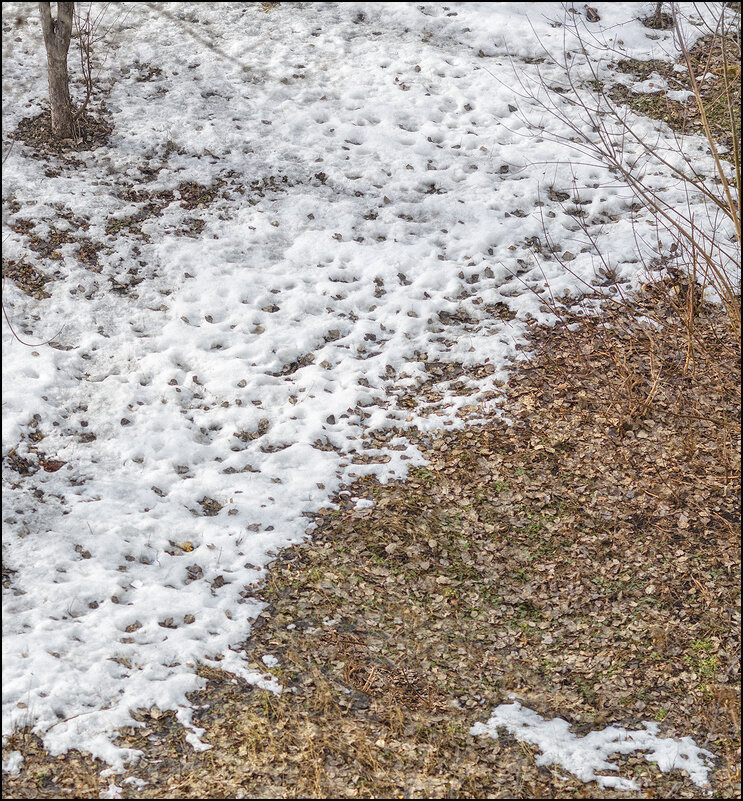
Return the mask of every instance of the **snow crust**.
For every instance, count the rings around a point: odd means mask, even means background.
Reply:
[[[646,750],[645,758],[650,762],[655,762],[664,773],[674,770],[685,770],[694,784],[700,787],[708,786],[708,774],[715,756],[709,751],[697,746],[691,736],[678,739],[658,737],[659,726],[658,722],[643,722],[644,730],[636,731],[613,725],[599,731],[593,731],[581,738],[570,731],[570,723],[560,718],[548,720],[517,702],[499,705],[486,723],[478,722],[469,731],[474,735],[486,734],[497,739],[499,728],[504,728],[518,740],[539,746],[542,753],[535,758],[537,766],[558,764],[584,782],[596,781],[601,787],[622,790],[640,790],[636,781],[616,776],[606,776],[596,771],[617,771],[619,767],[608,760],[613,755]]]
[[[116,745],[115,734],[137,708],[175,710],[195,747],[207,747],[192,724],[189,693],[202,687],[197,665],[215,665],[246,681],[279,692],[279,682],[247,664],[241,647],[262,607],[252,593],[277,551],[311,534],[311,517],[338,489],[365,474],[388,482],[424,460],[403,434],[413,424],[425,433],[463,425],[458,410],[497,397],[509,365],[522,357],[526,316],[553,321],[544,304],[550,293],[579,295],[599,279],[600,259],[569,212],[581,207],[599,248],[628,288],[644,280],[641,258],[655,252],[649,210],[630,211],[633,197],[624,184],[568,147],[533,133],[540,126],[569,137],[537,104],[514,93],[515,79],[564,81],[560,67],[532,59],[576,47],[554,3],[284,3],[266,13],[252,3],[106,4],[107,48],[99,53],[98,77],[115,129],[109,145],[78,155],[82,166],[54,172],[16,141],[3,166],[3,256],[30,260],[58,279],[46,285],[51,298],[35,301],[7,281],[2,292],[9,317],[26,341],[59,343],[28,348],[17,342],[3,319],[3,735],[29,725],[53,754],[80,747],[118,769],[138,753]],[[3,155],[20,120],[41,111],[47,90],[35,4],[3,3]],[[605,61],[612,47],[636,58],[671,58],[673,37],[640,26],[648,3],[597,3],[602,22],[590,28]],[[73,243],[60,244],[58,261],[39,258],[13,224],[31,220],[37,237],[61,230],[102,245],[99,273],[85,268]],[[480,370],[459,378],[474,394],[462,396],[448,379],[435,384],[442,400],[414,408],[402,401],[426,379],[435,361]],[[175,200],[141,223],[141,233],[114,229],[144,205],[124,197],[130,190],[173,191]],[[212,201],[188,211],[181,206],[185,181],[218,188]],[[687,204],[686,192],[659,167],[647,177],[672,203]],[[572,257],[570,272],[533,249],[546,228],[552,241]],[[687,141],[698,172],[713,170],[700,139]],[[635,131],[664,141],[668,129],[638,116]],[[21,477],[5,459],[12,453],[29,464],[34,476]],[[588,77],[586,54],[574,52],[576,76]],[[42,469],[39,453],[65,464],[53,473]],[[380,450],[367,449],[375,434],[388,435]],[[566,195],[568,203],[550,200],[550,187]],[[690,39],[705,31],[689,22]]]

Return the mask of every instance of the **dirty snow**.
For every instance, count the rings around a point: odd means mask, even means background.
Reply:
[[[16,775],[19,773],[24,760],[22,754],[18,751],[10,751],[7,758],[2,760],[2,770],[12,775]]]
[[[118,768],[137,754],[115,744],[117,727],[137,724],[129,711],[139,708],[173,709],[199,748],[187,694],[203,686],[197,664],[216,665],[251,683],[281,690],[260,664],[247,665],[241,647],[262,607],[252,594],[276,551],[311,533],[311,517],[343,485],[362,475],[396,479],[423,459],[403,434],[410,425],[428,433],[464,424],[456,412],[497,401],[508,365],[520,357],[527,315],[550,321],[543,297],[581,292],[599,279],[597,255],[575,221],[578,208],[620,280],[630,287],[645,279],[638,247],[653,255],[652,221],[621,182],[568,147],[534,134],[540,125],[567,136],[538,106],[513,93],[514,75],[533,80],[543,46],[555,55],[575,47],[556,4],[284,3],[266,13],[255,3],[107,4],[107,45],[99,50],[99,84],[115,130],[108,145],[79,155],[78,168],[34,158],[25,144],[8,139],[20,120],[42,110],[47,90],[36,4],[3,3],[3,256],[57,274],[46,299],[33,300],[8,280],[2,293],[9,318],[24,340],[56,344],[27,347],[15,340],[3,319],[3,735],[29,724],[53,754],[80,747]],[[590,35],[635,58],[671,58],[674,46],[669,32],[649,32],[637,21],[653,4],[597,3],[602,18]],[[23,224],[40,240],[59,232],[100,245],[98,272],[77,259],[77,241],[63,242],[49,257],[33,252]],[[659,166],[651,178],[670,203],[687,203],[685,192]],[[570,274],[548,255],[533,258],[544,229],[570,260]],[[169,190],[174,195],[136,226],[129,223],[151,195]],[[417,407],[406,399],[431,378],[442,399]],[[187,181],[215,191],[199,206],[186,209]],[[701,139],[688,140],[699,171],[712,169]],[[664,140],[668,130],[638,116],[635,131]],[[546,81],[564,79],[558,66],[538,64]],[[436,374],[435,363],[454,363],[462,375]],[[574,54],[576,77],[587,76],[585,55]],[[705,31],[692,19],[686,26],[691,40]],[[569,200],[551,201],[550,188]]]
[[[503,728],[519,740],[538,746],[542,753],[536,756],[536,765],[559,765],[584,782],[596,781],[601,787],[627,791],[641,789],[636,781],[616,776],[606,776],[596,771],[618,771],[618,766],[607,760],[611,755],[647,751],[645,758],[650,762],[656,763],[661,771],[685,770],[696,785],[701,787],[708,786],[708,774],[715,756],[709,751],[697,746],[690,736],[677,739],[658,736],[659,724],[655,722],[643,722],[644,730],[630,730],[614,725],[591,732],[581,737],[570,732],[570,723],[560,718],[548,720],[517,702],[499,705],[486,723],[477,722],[470,730],[473,735],[487,734],[497,740],[499,728]]]
[[[270,654],[267,654],[262,657],[262,660],[268,668],[274,668],[279,666],[279,660],[275,656]]]

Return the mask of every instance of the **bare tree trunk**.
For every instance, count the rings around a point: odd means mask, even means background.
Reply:
[[[42,27],[47,55],[49,91],[52,131],[53,135],[60,138],[73,138],[73,119],[69,88],[69,81],[67,65],[67,58],[71,37],[74,2],[57,2],[57,18],[53,19],[51,13],[51,4],[47,2],[40,2],[39,7]]]

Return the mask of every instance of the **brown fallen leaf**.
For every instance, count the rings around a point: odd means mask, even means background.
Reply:
[[[47,472],[56,472],[68,463],[63,461],[51,459],[40,459],[39,462],[43,469]]]

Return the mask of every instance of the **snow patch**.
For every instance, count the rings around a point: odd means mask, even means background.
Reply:
[[[515,702],[498,706],[486,723],[478,722],[469,731],[474,735],[486,734],[497,739],[499,728],[504,728],[519,740],[538,746],[543,753],[535,758],[538,766],[556,764],[561,766],[584,782],[596,781],[601,787],[622,790],[640,790],[639,785],[634,780],[600,774],[596,771],[617,771],[618,767],[607,759],[614,754],[626,754],[636,751],[647,751],[645,758],[650,762],[655,762],[664,773],[674,770],[684,770],[698,787],[708,787],[708,774],[713,765],[714,754],[697,746],[690,736],[679,739],[658,737],[659,724],[655,722],[643,722],[644,730],[636,731],[613,725],[580,737],[570,732],[570,723],[560,718],[546,720],[534,711]]]
[[[2,771],[12,775],[16,775],[19,773],[24,760],[22,754],[18,751],[11,751],[8,755],[7,759],[2,759]]]

